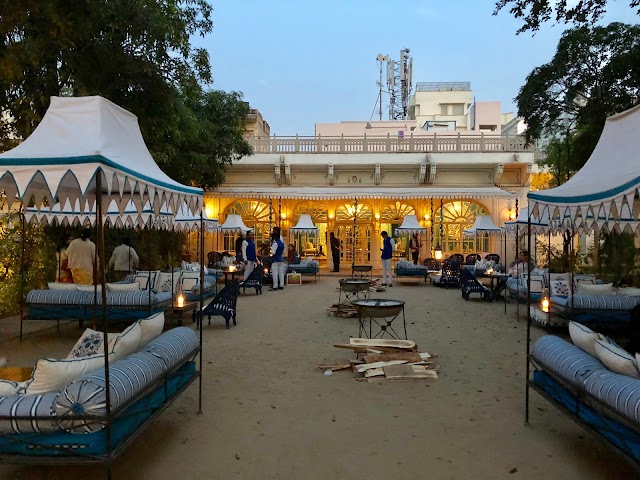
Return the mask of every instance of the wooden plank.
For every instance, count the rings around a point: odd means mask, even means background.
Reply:
[[[384,376],[384,370],[381,368],[375,368],[373,369],[367,370],[365,373],[365,378],[375,377],[376,376]]]
[[[424,366],[418,365],[410,365],[404,364],[402,365],[394,365],[386,367],[382,367],[386,378],[437,378],[437,372],[428,369]]]
[[[414,349],[416,346],[415,342],[407,340],[383,339],[354,338],[353,338],[350,338],[349,344],[360,346],[375,347],[386,347],[402,349]]]
[[[419,353],[411,352],[401,353],[395,353],[377,354],[379,355],[371,354],[367,355],[362,358],[367,363],[371,363],[388,361],[397,360],[405,360],[410,363],[423,361]]]
[[[358,365],[355,369],[360,373],[364,372],[370,369],[380,368],[385,366],[400,365],[408,362],[405,360],[391,360],[393,361],[383,362],[385,361]]]
[[[331,363],[317,364],[316,367],[321,369],[324,370],[328,370],[335,371],[352,368],[351,367],[351,362],[349,361],[346,361],[342,362],[335,362]]]

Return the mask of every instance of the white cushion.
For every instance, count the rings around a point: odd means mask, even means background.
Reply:
[[[19,383],[14,381],[4,380],[0,380],[0,397],[14,395],[18,394],[20,389],[19,387]]]
[[[619,294],[617,295],[632,296],[640,296],[640,288],[628,287],[626,288],[619,288],[617,293]]]
[[[559,295],[569,295],[571,292],[568,281],[563,280],[552,280],[550,283],[550,293],[552,296]]]
[[[594,341],[596,356],[608,369],[616,373],[629,376],[635,378],[640,378],[640,373],[638,369],[636,358],[614,343],[610,343],[606,340],[595,339]]]
[[[136,291],[140,290],[140,285],[137,281],[132,283],[107,283],[107,290],[112,292],[121,291]]]
[[[138,289],[143,290],[147,290],[147,289],[149,282],[149,276],[147,275],[135,275],[133,281],[134,283],[138,283],[140,288]]]
[[[77,285],[77,290],[80,291],[85,291],[94,292],[94,285]],[[101,293],[102,291],[102,287],[101,285],[97,285],[97,293]]]
[[[559,273],[553,273],[553,272],[549,274],[550,281],[566,281],[568,284],[571,280],[571,272]]]
[[[115,337],[113,341],[109,341],[110,353],[114,355],[114,361],[121,359],[137,351],[139,346],[142,335],[142,331],[139,320]]]
[[[614,295],[613,282],[608,284],[591,285],[583,284],[577,284],[577,294],[596,295]]]
[[[67,358],[77,358],[86,357],[98,354],[103,351],[103,341],[104,337],[102,332],[87,328],[83,333],[70,352]]]
[[[142,276],[147,278],[151,275],[151,289],[156,290],[161,271],[159,269],[154,271],[137,271],[133,281],[139,281],[138,276]],[[146,283],[140,281],[141,289],[146,289]]]
[[[569,331],[572,342],[579,348],[592,356],[597,357],[594,343],[597,338],[606,342],[606,337],[599,333],[593,331],[587,327],[577,322],[571,321],[569,324]]]
[[[92,356],[75,359],[38,359],[32,374],[31,380],[27,381],[26,394],[36,394],[60,391],[67,385],[81,376],[104,365],[104,355],[101,354]]]
[[[48,283],[48,288],[51,290],[77,290],[77,285],[73,283],[51,282]]]
[[[181,291],[186,292],[190,292],[193,288],[195,286],[199,285],[199,278],[181,278]]]
[[[144,319],[142,319],[138,322],[141,330],[141,337],[139,341],[139,347],[146,345],[150,341],[159,336],[163,331],[165,319],[164,312],[160,312],[152,316]]]

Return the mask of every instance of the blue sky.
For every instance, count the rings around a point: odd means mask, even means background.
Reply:
[[[477,101],[501,101],[503,113],[516,110],[513,100],[531,69],[551,60],[564,25],[546,25],[538,34],[514,34],[521,24],[505,11],[492,17],[495,2],[491,0],[424,0],[420,2],[395,2],[391,0],[325,0],[318,2],[299,0],[229,0],[212,2],[214,27],[213,33],[203,39],[194,39],[195,44],[207,48],[211,58],[214,80],[212,88],[241,91],[252,107],[260,110],[275,135],[314,135],[314,123],[369,119],[377,97],[378,64],[375,59],[379,52],[398,60],[401,48],[410,48],[413,58],[414,82],[445,81],[470,81]],[[639,22],[626,0],[611,1],[605,21]]]

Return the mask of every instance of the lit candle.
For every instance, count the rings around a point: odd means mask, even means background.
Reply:
[[[541,302],[541,308],[544,313],[548,313],[550,308],[549,292],[547,288],[546,287],[543,291]]]
[[[490,268],[486,270],[486,274],[488,275],[492,275],[494,272],[493,268]]]
[[[233,272],[237,270],[235,269],[238,268],[234,265],[230,265],[229,268],[229,272]]]
[[[177,298],[177,306],[180,308],[184,307],[184,303],[185,299],[183,294],[181,293],[180,293]]]

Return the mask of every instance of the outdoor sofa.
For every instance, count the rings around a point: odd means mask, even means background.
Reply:
[[[92,336],[99,332],[87,330],[70,355],[87,354],[63,359],[39,359],[29,381],[19,383],[0,380],[0,390],[5,394],[0,397],[0,459],[4,461],[27,461],[33,457],[47,457],[56,462],[68,459],[77,461],[79,457],[95,456],[91,460],[116,453],[123,448],[188,386],[199,376],[194,360],[200,349],[198,337],[192,329],[177,327],[162,333],[164,313],[134,323],[118,336],[116,341],[110,342],[109,381],[105,380],[104,353],[97,353],[92,346]],[[106,418],[106,396],[107,382],[110,393],[110,417]],[[16,390],[12,395],[7,390]]]
[[[303,276],[313,276],[316,283],[317,283],[317,276],[320,270],[318,261],[306,258],[299,263],[294,263],[288,264],[287,269],[287,273],[298,273]]]
[[[429,271],[427,266],[421,265],[416,265],[412,262],[403,259],[396,262],[394,266],[394,272],[396,280],[402,277],[415,277],[422,278],[426,283],[427,277]]]
[[[538,392],[555,406],[590,432],[606,442],[611,447],[639,467],[640,451],[640,381],[634,357],[601,336],[597,353],[586,351],[556,336],[547,335],[540,338],[532,347],[530,358],[533,371],[528,381],[528,386]],[[587,338],[594,333],[580,325],[572,324],[570,330],[582,327],[580,333]],[[591,345],[596,345],[592,338]]]

